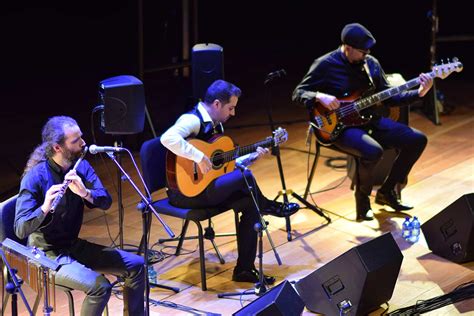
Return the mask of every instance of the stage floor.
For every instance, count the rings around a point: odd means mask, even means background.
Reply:
[[[406,213],[395,213],[372,202],[376,220],[369,222],[356,222],[354,200],[345,169],[335,171],[324,164],[328,157],[340,156],[336,152],[324,149],[310,191],[318,191],[337,187],[324,192],[312,194],[308,201],[328,210],[327,215],[333,220],[329,225],[324,218],[308,209],[302,209],[291,217],[293,241],[288,242],[284,218],[265,217],[269,223],[268,230],[283,264],[279,266],[266,235],[264,235],[264,273],[276,276],[277,284],[285,280],[295,281],[307,275],[353,247],[388,232],[392,233],[404,257],[388,311],[415,304],[417,300],[432,298],[449,292],[462,283],[474,280],[474,263],[456,264],[431,253],[422,234],[419,243],[409,244],[399,237],[401,225],[406,215],[417,215],[423,224],[462,195],[474,192],[474,105],[470,100],[458,105],[449,115],[441,116],[442,125],[435,125],[417,112],[411,112],[410,124],[426,133],[429,139],[428,147],[410,174],[407,187],[403,191],[403,199],[416,206],[414,210]],[[158,273],[159,283],[179,287],[181,291],[177,294],[163,289],[152,289],[150,298],[161,303],[150,306],[150,315],[199,315],[203,312],[230,315],[257,298],[252,295],[229,298],[217,298],[218,293],[250,290],[253,284],[231,282],[231,277],[237,254],[235,236],[215,239],[227,263],[220,264],[210,243],[205,241],[208,292],[201,291],[198,250],[196,240],[186,240],[181,256],[169,256],[154,265]],[[281,146],[281,155],[287,188],[303,196],[309,167],[313,157],[307,153],[305,112],[292,107],[280,107],[274,110],[274,120],[283,124],[289,133],[289,141]],[[99,243],[111,245],[111,235],[117,244],[118,221],[115,166],[109,161],[89,157],[114,198],[113,207],[105,213],[97,210],[87,211],[80,237]],[[268,136],[270,127],[259,124],[267,122],[264,108],[252,108],[256,111],[252,116],[249,109],[243,107],[240,114],[242,119],[229,122],[226,132],[243,146]],[[135,209],[139,198],[128,183],[123,183],[124,225],[124,242],[128,248],[139,243],[142,233],[141,214]],[[272,199],[282,188],[275,158],[270,155],[251,167],[264,194]],[[176,242],[165,246],[156,243],[158,239],[168,237],[159,222],[154,218],[151,230],[150,244],[153,250],[172,255]],[[474,299],[432,311],[429,315],[474,315]],[[233,212],[226,212],[213,220],[216,233],[234,232]],[[123,307],[121,294],[113,295],[109,303],[110,315],[120,315]],[[57,315],[66,315],[68,306],[65,294],[57,292]],[[179,235],[182,222],[178,220],[163,215],[164,221]],[[135,181],[139,181],[128,156],[123,158],[123,165]],[[80,313],[83,294],[75,291],[76,314]],[[26,315],[22,300],[18,298],[19,314]],[[187,235],[195,235],[195,226],[191,224]],[[28,299],[33,300],[31,290],[24,286]],[[383,305],[373,315],[380,315],[387,306]],[[164,192],[156,192],[154,198],[162,197]],[[314,314],[305,308],[303,315]],[[5,310],[10,314],[10,305]]]

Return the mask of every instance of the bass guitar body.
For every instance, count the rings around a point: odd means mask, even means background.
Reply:
[[[360,94],[354,94],[351,96],[343,99],[339,99],[340,105],[339,109],[335,110],[329,110],[319,103],[310,111],[310,121],[314,128],[313,129],[317,139],[317,141],[323,145],[331,145],[343,131],[346,127],[355,126],[361,126],[366,124],[370,121],[370,117],[361,116],[359,112],[354,110],[353,103],[359,98]]]

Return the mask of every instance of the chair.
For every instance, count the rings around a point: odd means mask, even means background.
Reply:
[[[15,210],[16,202],[18,195],[16,195],[1,203],[0,204],[0,216],[1,220],[0,229],[0,240],[5,240],[3,239],[8,238],[19,243],[23,245],[27,245],[27,239],[19,239],[14,232],[14,226]],[[73,289],[63,286],[56,284],[56,288],[59,289],[65,293],[68,299],[69,307],[69,312],[71,316],[74,316],[74,300],[72,294]],[[36,314],[37,309],[39,305],[39,301],[41,297],[38,295],[35,302],[33,309],[33,313]],[[3,271],[3,287],[7,281],[7,273],[6,268]],[[8,295],[4,299],[3,305],[5,308],[8,301]],[[4,310],[2,308],[2,315],[4,314]],[[26,261],[25,264],[26,267]]]
[[[200,221],[208,220],[209,226],[206,230],[208,233],[212,224],[211,218],[228,210],[229,209],[211,208],[202,209],[180,208],[171,205],[168,198],[164,198],[155,202],[151,203],[158,213],[175,217],[180,218],[184,220],[180,237],[172,240],[179,240],[175,254],[179,256],[184,239],[198,238],[202,291],[207,291],[205,264],[204,247],[204,238],[210,240],[219,258],[221,263],[225,262],[220,254],[213,237],[235,235],[233,234],[226,234],[220,235],[208,234],[204,235]],[[144,180],[150,191],[154,192],[166,187],[166,149],[162,144],[159,137],[143,142],[140,152],[140,156],[141,164]],[[185,237],[186,232],[190,221],[195,222],[198,232],[198,237]],[[234,212],[236,228],[237,232],[238,220],[238,213]],[[168,241],[170,240],[160,240],[160,242]]]
[[[391,167],[398,154],[395,149],[385,149],[381,159],[374,169],[373,182],[374,187],[378,187],[382,185],[391,169]],[[351,180],[350,190],[354,190],[357,185],[358,175],[359,158],[334,146],[330,145],[328,146],[323,146],[347,156],[347,175]],[[319,158],[322,145],[316,141],[315,155],[307,182],[304,195],[305,200],[310,193],[310,189]],[[400,198],[402,188],[407,184],[407,178],[402,184],[397,184],[395,190]]]
[[[358,167],[358,158],[333,146],[326,146],[324,147],[329,148],[345,155],[347,155],[347,169],[348,175],[352,181],[351,184],[351,189],[353,189],[357,184],[358,175],[357,177]],[[303,197],[305,200],[310,193],[310,189],[311,185],[321,153],[321,144],[317,141],[315,141],[315,155],[307,181],[307,183]],[[309,132],[313,133],[311,125],[310,127],[311,131]]]

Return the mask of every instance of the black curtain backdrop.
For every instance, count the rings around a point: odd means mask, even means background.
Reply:
[[[110,145],[114,139],[90,124],[91,109],[97,104],[98,81],[114,76],[125,74],[138,76],[138,2],[122,0],[86,1],[78,2],[19,2],[0,5],[0,24],[2,44],[2,103],[0,133],[1,140],[0,171],[4,176],[0,186],[0,193],[10,193],[18,184],[20,174],[30,152],[40,141],[40,128],[52,115],[69,115],[77,119],[89,144],[93,142],[91,130],[95,130],[97,144]],[[263,81],[267,73],[283,68],[287,71],[286,83],[277,101],[290,103],[292,89],[302,77],[314,58],[340,45],[340,32],[345,23],[360,22],[372,31],[377,40],[373,53],[382,63],[387,73],[400,72],[407,79],[429,69],[431,25],[429,15],[433,1],[417,0],[343,3],[332,1],[306,1],[198,1],[198,43],[216,43],[224,48],[224,65],[226,79],[239,85],[244,91],[243,105],[262,95]],[[144,0],[144,60],[146,70],[180,62],[182,46],[181,2]],[[158,134],[167,128],[179,114],[192,105],[190,79],[182,77],[180,71],[166,70],[158,72],[147,72],[144,77],[147,105]],[[440,1],[438,2],[439,36],[474,35],[466,1]],[[458,56],[465,64],[465,72],[451,80],[473,79],[474,41],[438,43],[438,55],[447,57]],[[151,137],[149,126],[146,122],[144,132],[139,135],[125,137],[125,145],[137,150],[142,141]]]

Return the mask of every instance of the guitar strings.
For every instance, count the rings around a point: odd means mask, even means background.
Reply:
[[[223,159],[225,163],[226,162],[236,159],[239,156],[241,156],[240,153],[248,154],[254,151],[251,147],[256,147],[260,146],[267,147],[267,143],[271,143],[272,139],[268,139],[256,143],[254,144],[236,148],[232,150],[214,155],[212,158],[213,161]]]
[[[336,117],[346,116],[355,112],[360,112],[356,109],[360,106],[358,105],[364,103],[364,100],[368,100],[372,98],[380,98],[379,102],[380,101],[384,100],[393,96],[391,91],[396,91],[396,94],[409,89],[415,85],[419,83],[419,78],[416,78],[409,81],[402,85],[395,87],[389,89],[378,93],[368,97],[361,100],[355,101],[345,106],[329,112],[325,115],[320,115],[327,118],[327,115],[332,115],[330,114],[336,113]],[[427,74],[431,77],[433,77],[433,72]],[[387,97],[382,96],[385,94],[389,94]],[[368,103],[372,103],[372,101]]]

